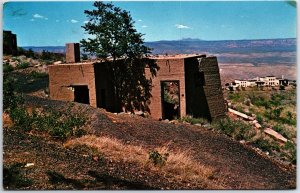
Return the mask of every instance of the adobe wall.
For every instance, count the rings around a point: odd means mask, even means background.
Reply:
[[[215,57],[208,57],[204,58],[201,58],[200,64],[199,66],[199,70],[204,72],[205,82],[204,90],[208,105],[210,114],[213,119],[215,118],[219,118],[225,116],[226,109],[223,95],[222,90],[220,76],[217,58]]]
[[[106,63],[96,63],[94,64],[95,78],[96,94],[97,100],[97,107],[106,109],[107,111],[112,112],[119,112],[121,108],[122,107],[118,107],[115,101],[116,100],[112,77],[112,73],[110,68],[108,66],[112,64]]]
[[[162,114],[161,87],[161,81],[170,81],[179,80],[180,108],[180,116],[185,116],[186,114],[185,90],[185,86],[184,65],[184,60],[183,58],[180,58],[176,59],[156,59],[156,63],[160,68],[157,72],[157,76],[152,78],[152,85],[153,87],[151,92],[152,96],[150,100],[150,106],[149,104],[150,113],[152,118],[157,119],[162,118]],[[150,79],[150,74],[149,69],[146,68],[146,77]]]
[[[186,114],[190,115],[194,117],[200,117],[205,118],[209,120],[211,120],[211,116],[207,98],[206,93],[204,88],[206,87],[205,76],[200,76],[199,66],[199,62],[197,57],[192,57],[194,58],[186,58],[185,61],[185,77],[186,83],[185,81],[186,87]]]
[[[94,67],[92,63],[88,63],[84,64],[74,64],[52,65],[49,66],[49,82],[50,98],[55,100],[70,101],[74,101],[74,93],[70,86],[73,85],[88,85],[90,102],[90,106],[96,107],[96,99],[95,78]]]
[[[154,59],[160,68],[155,77],[151,77],[149,67],[145,69],[146,73],[146,77],[152,79],[152,89],[149,107],[151,117],[155,119],[162,118],[162,110],[161,81],[179,81],[180,115],[182,117],[188,114],[197,117],[204,117],[210,120],[224,116],[226,110],[221,85],[218,63],[216,57],[204,57],[200,58],[198,57],[180,58],[164,58]],[[55,65],[49,66],[49,86],[51,99],[67,101],[74,101],[74,91],[72,91],[70,85],[87,85],[89,90],[90,105],[94,107],[100,107],[113,112],[117,108],[114,95],[114,88],[110,77],[110,73],[105,63],[93,64],[94,63],[71,64]],[[199,84],[199,72],[203,72],[204,85]]]
[[[66,63],[75,63],[80,62],[80,47],[79,43],[67,43],[66,46]]]

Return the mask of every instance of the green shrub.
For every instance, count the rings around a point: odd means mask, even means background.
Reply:
[[[262,139],[258,139],[256,140],[251,144],[254,146],[262,150],[263,151],[267,151],[271,153],[274,149],[276,151],[280,151],[280,149],[278,145],[274,143],[272,143]]]
[[[33,71],[28,75],[32,78],[37,79],[46,77],[49,75],[46,73]]]
[[[292,112],[288,111],[285,116],[286,117],[282,117],[278,120],[281,121],[283,123],[291,125],[296,126],[296,119]]]
[[[294,143],[290,141],[287,141],[284,146],[284,149],[287,150],[292,149],[296,149],[296,147]]]
[[[4,75],[3,80],[3,108],[5,112],[9,111],[9,109],[12,109],[17,107],[17,105],[21,105],[24,103],[24,99],[19,95],[15,93],[15,91],[14,87],[15,83],[14,79],[7,75]]]
[[[240,105],[237,105],[236,108],[236,110],[242,113],[247,114],[248,114],[247,111],[246,113],[244,109],[246,108],[244,108]]]
[[[291,163],[296,164],[297,155],[296,154],[296,149],[297,149],[295,144],[290,141],[287,141],[285,144],[284,148],[286,151],[287,149],[289,153],[287,154],[286,155]]]
[[[149,160],[156,166],[161,166],[165,165],[166,162],[169,155],[168,153],[164,154],[163,155],[158,152],[159,151],[153,150],[155,151],[150,151],[149,154]]]
[[[262,125],[263,124],[263,120],[262,116],[258,114],[257,116],[256,114],[256,119],[258,122],[258,123]]]
[[[33,120],[31,116],[26,110],[26,109],[22,107],[18,107],[16,108],[12,108],[9,113],[11,118],[14,123],[14,126],[25,131],[28,131],[32,129],[32,124]]]
[[[232,137],[237,140],[248,140],[254,137],[256,133],[255,131],[250,124],[248,124],[240,120],[234,121],[229,118],[224,118],[226,119],[222,119],[214,123],[214,127],[229,136]]]
[[[280,124],[276,124],[278,125],[274,125],[273,128],[276,132],[280,133],[283,137],[288,138],[289,138],[287,133],[285,131],[282,125]]]
[[[240,94],[236,92],[230,92],[228,95],[228,99],[234,101],[232,102],[237,102],[241,100],[241,98],[242,98]]]
[[[86,118],[81,112],[77,113],[71,113],[68,111],[63,113],[52,110],[48,110],[47,112],[43,112],[37,113],[37,111],[33,109],[32,113],[28,113],[23,106],[18,106],[18,107],[10,109],[9,113],[13,122],[15,127],[22,130],[26,131],[35,130],[44,132],[48,132],[51,136],[55,137],[61,140],[65,140],[71,136],[80,137],[86,134],[86,131],[81,127],[86,123]]]
[[[54,111],[52,110],[48,110],[50,111],[39,116],[38,121],[36,126],[37,130],[50,132],[49,133],[50,135],[59,139],[64,140],[72,136],[81,137],[81,136],[86,134],[85,130],[81,128],[86,122],[86,118],[81,112],[77,113],[71,113],[69,109],[67,111],[63,113]]]
[[[209,121],[207,119],[203,118],[193,118],[192,116],[188,115],[189,116],[185,116],[178,119],[179,122],[187,122],[191,124],[201,124],[203,125],[209,123]]]
[[[18,63],[16,66],[17,69],[23,69],[28,68],[30,64],[27,62],[21,62],[23,63]]]
[[[30,179],[26,178],[23,170],[22,169],[24,168],[25,164],[21,163],[16,163],[9,166],[4,166],[3,171],[3,181],[4,189],[13,189],[31,186],[33,183],[34,182]]]
[[[6,73],[10,72],[14,70],[13,66],[12,66],[8,63],[4,63],[3,66],[3,72]]]
[[[280,85],[279,91],[280,90],[285,90],[285,86],[284,85]]]

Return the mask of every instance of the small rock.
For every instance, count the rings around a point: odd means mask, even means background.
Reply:
[[[167,119],[163,120],[163,121],[168,123],[169,121],[170,120]]]
[[[242,144],[246,143],[245,142],[245,140],[240,140],[239,142]]]
[[[35,166],[34,165],[34,163],[28,163],[24,166],[27,167]]]
[[[98,157],[96,156],[94,156],[93,159],[94,161],[98,161]]]
[[[170,123],[175,124],[179,123],[178,122],[177,120],[173,120],[171,121],[170,122]]]
[[[138,111],[134,113],[139,116],[143,116],[144,114],[144,112],[142,111]]]
[[[55,65],[62,64],[62,61],[57,61],[53,63]]]
[[[206,128],[210,127],[210,124],[205,124],[202,126]]]

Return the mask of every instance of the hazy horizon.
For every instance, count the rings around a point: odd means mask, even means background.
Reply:
[[[191,39],[187,41],[200,41],[213,42],[230,41],[255,41],[272,40],[279,40],[283,39],[281,40],[288,39],[295,39],[295,40],[298,38],[281,38],[265,39],[245,39],[229,40],[206,40],[190,38],[182,38],[184,39],[172,40],[165,40],[149,41],[145,41],[145,43],[159,42],[166,41],[183,41],[187,39]],[[37,45],[22,46],[18,45],[18,47],[65,47],[65,44],[68,43],[80,43],[78,42],[67,42],[63,45],[47,45],[35,46]]]
[[[200,39],[204,41],[239,40],[276,39],[296,38],[296,8],[288,3],[288,1],[237,1],[233,2],[212,1],[208,2],[202,1],[197,1],[183,2],[179,1],[171,2],[167,1],[157,2],[134,2],[113,1],[114,5],[130,12],[132,18],[135,22],[135,29],[144,35],[145,42],[179,40],[185,38]],[[88,21],[83,10],[90,10],[94,9],[92,1],[88,2],[8,2],[3,5],[3,29],[11,31],[17,35],[18,39],[18,45],[22,47],[31,46],[38,46],[63,45],[67,42],[78,42],[82,39],[90,36],[84,32],[82,26]]]

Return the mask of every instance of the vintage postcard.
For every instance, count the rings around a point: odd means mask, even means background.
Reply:
[[[297,88],[296,71],[296,1],[276,1],[68,1],[64,2],[46,1],[10,1],[3,4],[3,53],[2,57],[3,81],[3,190],[219,190],[223,189],[246,190],[275,190],[296,189],[296,92]]]

